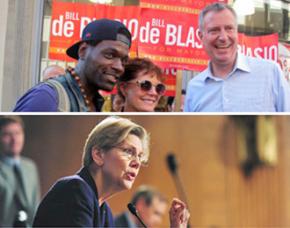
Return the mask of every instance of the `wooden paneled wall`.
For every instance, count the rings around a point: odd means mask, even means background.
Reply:
[[[256,169],[251,176],[246,178],[241,170],[237,155],[237,129],[228,116],[144,116],[129,116],[129,118],[144,126],[151,134],[151,154],[149,167],[142,169],[136,181],[132,190],[123,192],[109,200],[114,213],[118,213],[126,209],[126,205],[135,189],[140,185],[147,184],[155,186],[170,199],[177,196],[177,192],[173,180],[168,171],[165,160],[167,153],[171,152],[175,153],[179,166],[179,174],[188,198],[191,215],[191,224],[195,227],[290,227],[290,139],[290,117],[278,116],[273,117],[278,133],[278,164],[273,167],[262,166]],[[82,150],[86,137],[95,124],[106,116],[23,116],[26,126],[26,142],[24,154],[35,160],[38,165],[41,181],[41,187],[44,195],[57,178],[75,173],[81,165]],[[164,220],[163,226],[168,226],[168,215]]]

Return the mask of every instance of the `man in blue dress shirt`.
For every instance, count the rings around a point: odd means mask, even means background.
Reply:
[[[285,79],[279,66],[275,63],[271,61],[244,56],[238,52],[238,32],[237,17],[235,11],[228,5],[221,3],[215,3],[203,9],[199,16],[199,35],[210,60],[208,68],[190,81],[188,85],[184,111],[187,112],[286,112],[290,111],[290,88]]]

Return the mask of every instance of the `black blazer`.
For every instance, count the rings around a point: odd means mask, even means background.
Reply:
[[[94,181],[87,168],[82,168],[76,175],[62,178],[56,182],[48,192],[40,204],[35,217],[33,225],[35,227],[113,227],[114,225],[112,213],[108,205],[105,202],[100,208],[98,201],[98,192]]]

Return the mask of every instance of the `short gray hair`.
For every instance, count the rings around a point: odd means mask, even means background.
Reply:
[[[105,152],[113,148],[123,142],[128,136],[130,134],[136,135],[140,139],[142,143],[143,151],[148,161],[149,158],[149,136],[146,130],[141,126],[135,123],[128,119],[115,116],[111,116],[103,120],[94,127],[88,136],[84,147],[83,158],[83,166],[88,167],[93,161],[91,152],[94,147]]]
[[[237,15],[234,9],[230,6],[226,4],[222,3],[214,3],[207,6],[200,12],[199,17],[199,23],[198,25],[201,32],[203,30],[204,18],[206,14],[213,11],[214,12],[219,12],[223,10],[228,9],[234,15],[236,24],[237,26]]]

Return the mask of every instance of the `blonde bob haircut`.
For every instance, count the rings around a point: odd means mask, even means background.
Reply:
[[[149,155],[149,136],[146,130],[141,126],[135,123],[128,119],[115,116],[111,116],[103,120],[95,126],[93,130],[89,134],[84,147],[83,158],[83,166],[87,167],[93,162],[92,155],[91,155],[93,147],[95,147],[99,150],[106,152],[111,149],[117,146],[125,140],[128,136],[128,135],[132,134],[136,136],[141,139],[144,154],[148,163]]]

